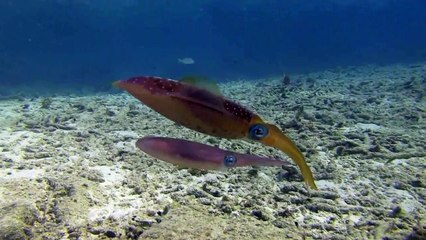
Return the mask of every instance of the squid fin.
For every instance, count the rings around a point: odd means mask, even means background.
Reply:
[[[219,87],[216,82],[211,80],[204,76],[189,75],[189,76],[182,77],[180,81],[197,87],[202,89],[207,90],[214,93],[218,95],[222,95],[222,94]]]

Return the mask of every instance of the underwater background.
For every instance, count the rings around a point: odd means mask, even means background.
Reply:
[[[422,0],[403,1],[399,0],[336,0],[290,1],[268,0],[231,1],[221,0],[184,1],[160,0],[156,1],[132,0],[34,0],[30,1],[18,0],[8,1],[0,1],[0,77],[4,92],[6,88],[29,87],[40,92],[48,90],[79,90],[83,88],[99,91],[110,89],[110,81],[137,75],[156,75],[177,78],[190,74],[203,74],[219,82],[240,78],[251,79],[278,75],[284,73],[299,73],[341,66],[373,64],[408,63],[426,59],[426,2]],[[194,59],[194,64],[180,64],[177,59],[186,57]]]

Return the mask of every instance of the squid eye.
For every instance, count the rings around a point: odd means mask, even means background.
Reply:
[[[235,155],[229,154],[231,155],[226,155],[224,158],[224,163],[226,167],[231,167],[235,165],[237,161],[237,159]]]
[[[255,124],[251,126],[249,130],[249,138],[255,140],[260,140],[264,138],[268,135],[269,131],[268,127],[262,124]]]

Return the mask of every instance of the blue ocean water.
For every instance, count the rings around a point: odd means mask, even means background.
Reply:
[[[111,89],[111,81],[138,75],[155,75],[177,78],[190,74],[206,75],[218,81],[232,80],[238,78],[250,79],[288,73],[297,73],[349,65],[382,64],[426,61],[426,0],[314,0],[310,1],[290,0],[261,0],[239,1],[215,0],[192,1],[174,0],[34,0],[6,0],[0,2],[0,81],[4,91],[22,86],[45,90],[90,88],[96,91]],[[177,59],[186,57],[194,59],[195,64],[181,64]]]

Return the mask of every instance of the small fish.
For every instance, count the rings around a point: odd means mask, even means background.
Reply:
[[[280,130],[277,126],[270,124],[264,122],[260,116],[241,105],[214,92],[215,90],[206,89],[207,85],[200,87],[189,84],[183,81],[178,81],[166,78],[151,76],[141,76],[123,80],[116,81],[114,85],[119,88],[124,89],[149,107],[171,120],[190,129],[213,136],[231,139],[243,139],[260,142],[268,146],[278,148],[292,158],[299,167],[306,184],[313,189],[317,189],[312,173],[302,153],[294,142]]]
[[[189,65],[194,64],[195,62],[195,60],[191,58],[187,57],[185,58],[178,58],[178,62],[182,64]]]
[[[290,163],[286,161],[271,159],[254,155],[242,154],[224,150],[219,148],[199,143],[180,139],[163,137],[147,136],[136,141],[136,146],[144,152],[151,156],[166,162],[174,164],[183,167],[210,170],[224,170],[235,167],[256,166],[276,166],[289,165]]]

